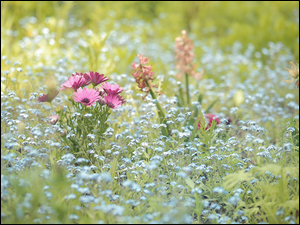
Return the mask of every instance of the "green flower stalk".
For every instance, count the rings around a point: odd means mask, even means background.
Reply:
[[[166,122],[167,122],[164,111],[161,106],[157,99],[155,94],[152,88],[155,86],[150,83],[154,80],[154,72],[150,70],[152,70],[152,66],[150,65],[145,65],[149,62],[147,57],[143,57],[142,54],[138,54],[139,59],[140,61],[140,65],[135,62],[132,63],[132,68],[133,68],[135,72],[134,71],[133,75],[137,83],[140,90],[146,92],[146,93],[145,97],[150,91],[152,98],[156,100],[156,107],[157,107],[160,120],[160,122],[166,124],[166,129],[165,126],[162,130],[162,131],[165,136],[169,136],[170,132],[170,128]]]
[[[187,100],[187,104],[190,105],[190,101],[189,88],[188,74],[186,72],[185,74],[186,82],[186,86]]]
[[[178,98],[178,105],[181,107],[187,107],[191,108],[191,100],[189,88],[189,82],[190,76],[198,80],[201,80],[204,70],[200,72],[195,72],[195,66],[193,62],[194,60],[194,55],[193,51],[194,47],[191,39],[187,37],[187,33],[184,29],[181,33],[182,33],[182,37],[177,37],[175,40],[175,49],[176,55],[175,59],[176,63],[176,68],[180,72],[175,76],[182,81],[183,73],[185,76],[185,90],[186,98],[184,95],[183,89],[181,84],[179,84],[178,94],[176,95]],[[193,106],[193,113],[192,117],[188,120],[188,124],[195,127],[194,128],[196,131],[196,122],[200,119],[197,119],[199,112],[197,106]],[[217,99],[211,103],[205,112],[208,112],[213,105],[217,102]],[[203,98],[203,94],[201,92],[198,97],[198,101],[200,105]]]
[[[175,49],[176,55],[175,59],[176,63],[176,67],[179,71],[178,75],[177,73],[177,77],[180,81],[182,79],[182,75],[185,74],[186,94],[186,99],[188,106],[190,105],[189,84],[189,76],[191,76],[199,80],[202,78],[203,70],[200,72],[196,73],[195,70],[195,66],[193,62],[194,58],[194,54],[193,51],[194,47],[191,39],[188,38],[185,30],[183,30],[182,33],[182,37],[177,37],[175,40]]]

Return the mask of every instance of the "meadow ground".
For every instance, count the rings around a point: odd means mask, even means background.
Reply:
[[[1,1],[1,223],[263,223],[299,223],[299,82],[299,47],[299,2],[70,2],[9,2]]]

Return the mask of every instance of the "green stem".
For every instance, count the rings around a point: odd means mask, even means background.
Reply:
[[[186,87],[187,99],[188,107],[190,105],[190,101],[189,90],[189,86],[188,75],[189,74],[185,73],[186,81]]]
[[[180,82],[179,87],[179,92],[181,100],[183,106],[185,106],[183,94],[183,92],[182,87]]]
[[[163,110],[157,99],[155,94],[152,89],[147,80],[146,81],[146,85],[149,87],[151,96],[152,96],[152,98],[157,100],[156,103],[156,105],[158,109],[159,114],[161,121],[165,123],[167,127],[167,137],[170,133],[170,130],[168,124],[166,124],[167,120],[166,122],[166,118]],[[163,130],[165,130],[164,128]]]

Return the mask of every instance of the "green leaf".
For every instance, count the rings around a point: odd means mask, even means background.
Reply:
[[[191,117],[189,121],[189,125],[194,125],[195,118],[198,116],[198,107],[196,106],[194,106],[194,110],[193,111],[194,113]]]
[[[206,133],[206,130],[200,129],[200,133],[203,135],[206,140],[206,141],[208,144],[210,140],[210,136]]]
[[[186,178],[185,181],[187,184],[188,185],[193,189],[194,189],[195,185],[193,181],[189,178]]]
[[[217,123],[214,119],[211,124],[210,131],[210,137],[212,137],[212,134],[215,127]]]
[[[254,178],[251,173],[247,172],[247,173],[241,170],[242,171],[238,171],[240,172],[230,174],[225,177],[224,187],[228,189],[231,189],[236,186],[235,185],[239,184],[244,181],[249,181],[253,179],[255,179]]]
[[[200,130],[204,130],[206,126],[205,125],[205,120],[202,112],[200,109],[199,114],[200,115],[199,120],[201,117],[200,126]]]
[[[194,122],[193,126],[194,128],[192,132],[192,134],[190,138],[192,139],[190,140],[194,140],[196,134],[198,130],[198,125],[201,115],[200,116],[199,114]]]
[[[209,111],[218,100],[219,99],[215,99],[209,106],[206,110],[205,113],[208,113]]]
[[[177,96],[178,102],[178,106],[181,107],[182,107],[182,100],[180,99],[178,94],[175,94],[176,98]]]
[[[246,210],[248,213],[250,215],[258,213],[260,209],[257,207],[256,207]]]
[[[183,95],[184,95],[183,92],[181,85],[180,83],[179,86],[179,92],[181,101],[183,106],[185,105],[185,103]]]
[[[202,94],[200,93],[198,97],[198,101],[201,105],[202,99],[203,101],[204,94]]]
[[[116,177],[115,176],[115,174],[117,170],[118,166],[118,162],[117,158],[114,158],[110,165],[111,165],[111,170],[110,168],[112,178]]]

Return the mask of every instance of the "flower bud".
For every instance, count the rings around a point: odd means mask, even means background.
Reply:
[[[101,105],[105,105],[106,104],[103,98],[100,98],[98,101],[99,104]]]

